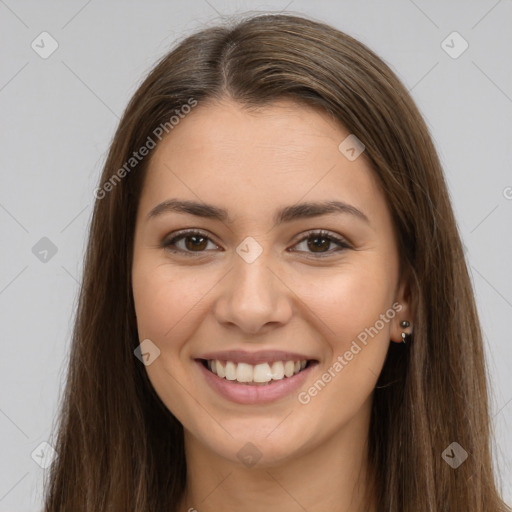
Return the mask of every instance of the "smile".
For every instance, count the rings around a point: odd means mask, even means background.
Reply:
[[[283,361],[265,362],[254,365],[242,362],[225,361],[209,359],[203,362],[209,371],[221,378],[230,381],[235,381],[240,384],[257,385],[267,385],[274,381],[280,381],[286,378],[290,378],[304,370],[308,364],[308,360],[292,361],[294,360]]]
[[[203,377],[205,383],[216,395],[235,403],[247,405],[253,405],[269,403],[284,399],[292,398],[309,379],[311,374],[320,363],[315,359],[309,359],[307,355],[283,351],[265,350],[253,353],[237,350],[198,354],[195,359],[196,366]]]

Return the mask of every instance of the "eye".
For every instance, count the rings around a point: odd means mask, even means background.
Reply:
[[[189,230],[178,234],[172,238],[163,242],[163,247],[171,251],[172,252],[185,254],[187,256],[194,252],[199,253],[204,252],[204,250],[207,246],[209,241],[216,247],[206,234],[199,231]],[[178,242],[184,242],[184,247],[179,247]]]
[[[209,242],[216,248],[218,248],[205,233],[195,230],[188,230],[177,234],[171,238],[163,242],[162,246],[168,250],[175,253],[179,253],[190,256],[194,253],[201,253],[205,252]],[[340,237],[323,230],[317,231],[310,231],[295,245],[298,246],[305,243],[308,250],[312,253],[320,257],[351,248],[350,244]],[[327,250],[333,243],[339,247],[334,250]]]
[[[311,231],[307,233],[307,235],[295,246],[298,246],[305,243],[307,248],[314,254],[316,254],[320,257],[328,256],[335,252],[339,252],[345,249],[349,249],[352,247],[344,239],[340,237],[323,230]],[[332,242],[339,247],[335,250],[324,250],[331,246]]]

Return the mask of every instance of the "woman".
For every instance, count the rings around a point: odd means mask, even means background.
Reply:
[[[120,123],[98,186],[66,388],[55,447],[58,454],[46,485],[46,512],[67,510],[206,511],[231,510],[260,511],[507,511],[495,487],[490,452],[490,419],[481,331],[463,252],[440,163],[425,124],[407,91],[388,67],[364,45],[329,26],[296,16],[268,15],[250,18],[231,28],[215,27],[191,35],[160,61],[134,95]]]

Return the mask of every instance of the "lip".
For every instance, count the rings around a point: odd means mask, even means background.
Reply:
[[[266,385],[258,385],[242,384],[219,377],[204,366],[202,360],[196,359],[195,361],[199,369],[209,386],[220,395],[226,399],[236,403],[249,405],[254,404],[262,404],[276,401],[293,393],[304,384],[310,373],[318,363],[315,361],[299,373],[291,377],[286,377],[281,380],[273,381]],[[248,362],[247,360],[243,361],[239,360],[241,362]]]
[[[313,360],[315,359],[306,355],[292,352],[270,350],[266,350],[255,352],[250,352],[239,350],[231,350],[229,351],[203,353],[195,357],[195,359],[229,361],[236,363],[245,363],[255,365],[266,362],[272,363],[276,361],[286,361]]]

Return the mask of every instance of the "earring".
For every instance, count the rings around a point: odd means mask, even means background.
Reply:
[[[402,343],[406,344],[406,339],[411,335],[404,332],[401,333],[402,339]],[[407,321],[405,320],[400,323],[400,325],[401,327],[406,328],[410,326],[410,323]]]

